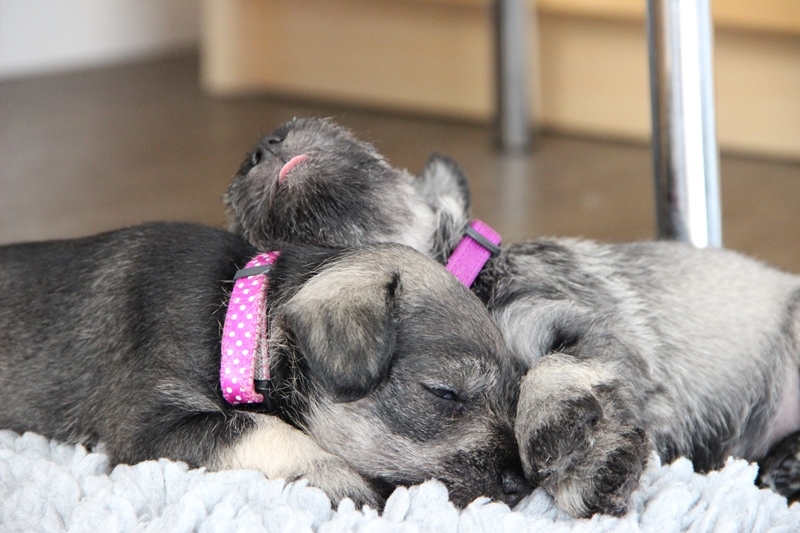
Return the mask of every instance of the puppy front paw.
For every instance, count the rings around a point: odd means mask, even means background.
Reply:
[[[216,469],[238,468],[261,470],[270,479],[282,478],[288,481],[307,479],[311,485],[323,490],[335,506],[346,497],[352,499],[358,507],[368,504],[376,509],[382,508],[384,502],[378,491],[345,460],[323,449],[306,434],[276,417],[268,415],[252,414],[255,426],[244,434],[236,443],[222,453],[215,465]]]
[[[350,498],[355,504],[356,508],[361,508],[365,504],[375,509],[382,509],[385,501],[372,487],[368,482],[347,463],[339,457],[333,455],[329,455],[323,458],[319,458],[308,465],[305,471],[296,476],[295,479],[307,479],[311,485],[323,490],[329,498],[334,507],[338,506],[339,502],[346,498]]]
[[[759,472],[756,484],[763,488],[768,488],[786,497],[789,503],[800,501],[800,432],[796,432],[789,435],[777,443],[763,459],[759,460]]]
[[[645,435],[640,428],[624,427],[609,428],[599,433],[587,449],[572,454],[567,460],[570,463],[560,470],[553,472],[544,479],[542,485],[553,496],[560,508],[575,516],[588,517],[598,513],[621,515],[626,512],[631,493],[637,487],[639,479],[644,469],[649,452]]]
[[[649,455],[648,440],[642,429],[610,419],[605,415],[603,406],[594,395],[585,392],[549,405],[547,409],[538,409],[531,413],[518,413],[517,435],[525,471],[530,480],[540,485],[552,495],[560,508],[576,517],[588,517],[598,512],[615,515],[623,514],[626,510],[630,495],[637,485]]]

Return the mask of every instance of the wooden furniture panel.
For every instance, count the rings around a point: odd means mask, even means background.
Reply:
[[[223,96],[264,91],[373,107],[491,121],[494,107],[493,41],[488,0],[270,0],[203,0],[202,83],[210,93]],[[537,31],[530,48],[531,96],[543,127],[569,132],[645,140],[651,132],[646,34],[644,24],[645,0],[535,0],[530,23]],[[712,3],[716,27],[715,50],[718,138],[723,148],[783,157],[800,158],[800,3],[796,0],[716,0]]]

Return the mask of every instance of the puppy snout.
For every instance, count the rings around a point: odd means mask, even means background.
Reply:
[[[501,482],[503,494],[503,501],[511,507],[513,507],[525,496],[529,493],[532,487],[525,477],[521,465],[505,467],[501,473]]]

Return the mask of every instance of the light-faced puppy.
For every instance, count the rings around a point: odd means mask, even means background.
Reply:
[[[258,468],[271,477],[306,477],[336,500],[346,497],[378,506],[394,487],[436,478],[447,484],[454,502],[463,506],[480,495],[514,503],[527,491],[513,430],[515,392],[521,373],[482,304],[439,265],[406,246],[385,243],[348,251],[263,242],[273,253],[263,256],[237,235],[201,226],[182,224],[149,224],[79,239],[0,246],[0,428],[35,432],[67,442],[101,445],[115,464],[167,457],[199,468]]]
[[[800,279],[728,250],[702,250],[671,242],[603,244],[585,240],[555,238],[522,242],[495,253],[477,274],[472,289],[488,307],[514,351],[525,359],[530,368],[522,382],[515,426],[527,479],[548,489],[561,508],[579,517],[598,512],[623,513],[651,450],[656,450],[665,462],[686,455],[701,472],[720,466],[729,455],[760,461],[782,440],[781,458],[763,463],[772,471],[762,472],[762,480],[785,494],[795,486],[800,423]],[[259,143],[243,163],[226,196],[233,228],[258,246],[271,236],[319,244],[355,245],[390,240],[410,244],[429,256],[446,263],[464,238],[470,222],[469,194],[464,175],[453,161],[434,154],[418,177],[390,166],[375,148],[329,120],[299,119],[285,124]]]

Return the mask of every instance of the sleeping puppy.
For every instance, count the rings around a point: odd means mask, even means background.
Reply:
[[[483,495],[513,504],[529,489],[523,474],[513,430],[514,397],[523,368],[514,361],[482,304],[436,263],[405,246],[383,243],[348,252],[264,242],[271,254],[260,254],[241,238],[219,230],[188,224],[149,224],[80,239],[0,246],[0,428],[34,432],[67,442],[99,445],[115,463],[130,463],[163,457],[210,469],[259,468],[271,478],[307,478],[336,501],[346,497],[378,507],[393,487],[438,478],[447,485],[454,502],[462,506]]]
[[[702,250],[671,242],[608,244],[572,239],[538,239],[498,249],[499,236],[470,217],[467,180],[453,161],[434,154],[418,177],[390,166],[374,148],[328,120],[300,119],[289,122],[261,141],[242,164],[226,195],[232,229],[260,248],[272,237],[317,244],[355,245],[389,240],[408,244],[450,267],[461,246],[477,248],[484,260],[467,283],[487,306],[511,347],[530,366],[521,384],[515,427],[527,480],[548,490],[561,508],[579,517],[599,512],[622,514],[652,449],[666,462],[686,455],[700,472],[716,468],[730,455],[753,460],[762,460],[779,441],[796,451],[800,426],[799,330],[800,277],[783,273],[728,250]],[[772,468],[782,475],[761,475],[771,487],[787,493],[799,454],[784,453]]]

